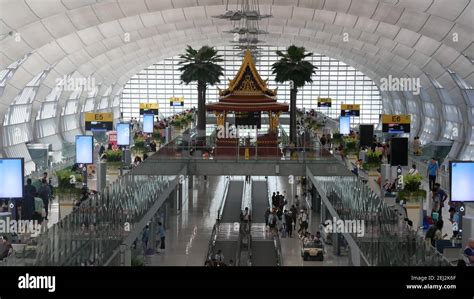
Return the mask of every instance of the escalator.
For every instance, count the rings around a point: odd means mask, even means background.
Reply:
[[[235,264],[238,247],[239,237],[239,227],[238,223],[240,222],[240,216],[242,200],[242,192],[244,185],[244,181],[230,181],[227,194],[226,196],[222,214],[218,227],[217,235],[215,243],[213,247],[213,256],[220,250],[221,250],[224,257],[224,263],[228,265],[231,259]]]
[[[265,216],[265,211],[269,208],[268,189],[267,181],[252,181],[252,219],[251,234],[252,238],[251,249],[251,258],[252,266],[276,266],[279,264],[278,259],[278,253],[275,239],[270,236],[266,231]]]

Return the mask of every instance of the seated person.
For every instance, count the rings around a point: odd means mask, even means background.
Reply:
[[[11,244],[6,236],[3,236],[2,241],[0,255],[0,260],[2,260],[6,258],[13,252],[13,248]]]

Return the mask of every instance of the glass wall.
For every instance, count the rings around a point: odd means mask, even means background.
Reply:
[[[313,77],[314,82],[300,89],[297,100],[297,106],[309,109],[315,109],[334,118],[339,117],[341,104],[361,104],[361,117],[354,117],[351,124],[368,123],[377,123],[382,110],[382,102],[380,93],[377,87],[371,79],[352,67],[342,62],[320,54],[315,53],[310,59],[318,69]],[[153,64],[130,79],[123,89],[120,106],[125,120],[134,117],[139,117],[139,103],[158,103],[160,111],[163,115],[168,116],[193,107],[197,107],[197,95],[196,84],[185,85],[181,84],[179,66],[179,56],[175,56]],[[262,46],[257,59],[257,67],[263,80],[268,79],[270,89],[278,88],[278,101],[283,102],[288,102],[290,95],[289,84],[276,84],[270,67],[279,59],[275,52],[277,50],[285,51],[285,47]],[[242,55],[240,50],[236,50],[231,46],[217,47],[224,60],[223,64],[225,77],[221,78],[221,83],[217,86],[222,89],[226,87],[228,79],[233,79],[241,64]],[[318,97],[324,98],[329,97],[333,99],[332,108],[317,108],[317,102]],[[184,107],[170,107],[169,97],[185,97]],[[207,98],[208,102],[218,101],[218,88],[213,86],[208,89]]]

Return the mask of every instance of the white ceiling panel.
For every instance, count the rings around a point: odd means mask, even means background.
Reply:
[[[400,28],[396,26],[389,24],[381,22],[377,28],[376,33],[377,33],[388,38],[393,40],[400,30]]]
[[[181,8],[188,7],[197,6],[197,0],[173,0],[173,7],[176,8]]]
[[[299,0],[299,4],[297,4],[301,7],[309,8],[318,9],[318,10],[323,8],[325,1],[326,0]]]
[[[62,4],[61,0],[25,0],[27,4],[35,14],[41,18],[43,18],[56,14],[60,13],[66,10],[66,7]]]
[[[195,7],[189,8],[183,8],[184,14],[187,20],[199,19],[206,18],[206,12],[204,8],[205,7]]]
[[[374,15],[373,14],[372,19],[382,22],[388,23],[391,24],[395,24],[399,20],[401,15],[403,11],[403,9],[398,7],[394,7],[393,5],[383,3],[379,3]]]
[[[294,19],[310,21],[314,19],[313,18],[315,11],[312,9],[300,7],[294,7],[293,12],[292,18]]]
[[[22,65],[29,73],[34,74],[40,73],[40,72],[44,70],[50,66],[50,64],[41,57],[38,53],[33,53]]]
[[[117,36],[115,35],[123,34],[124,32],[119,22],[117,21],[112,21],[110,22],[104,23],[99,25],[98,27],[103,36],[108,37],[106,38]]]
[[[426,35],[438,41],[440,41],[446,37],[446,36],[453,27],[454,23],[451,22],[446,20],[446,19],[431,15],[428,20],[420,32],[420,34]]]
[[[336,25],[353,28],[357,20],[357,16],[350,15],[342,13],[337,13],[334,23]]]
[[[117,2],[107,2],[105,3],[98,3],[92,6],[93,9],[95,13],[101,22],[103,23],[118,19],[124,17],[124,14],[121,9]]]
[[[41,21],[47,29],[55,38],[59,38],[75,31],[76,29],[68,17],[65,13],[61,13],[41,20]]]
[[[421,29],[428,19],[429,15],[424,13],[416,12],[408,10],[404,10],[397,24],[400,27],[405,28],[409,30],[417,32]]]
[[[94,44],[98,42],[103,39],[104,39],[104,37],[95,25],[94,27],[90,27],[82,30],[77,31],[77,33],[81,40],[85,45],[89,45]]]
[[[100,22],[96,15],[90,6],[87,6],[83,7],[68,11],[67,14],[71,21],[78,30],[79,30],[92,26],[98,25]]]
[[[144,25],[143,25],[139,16],[132,16],[134,17],[129,17],[118,20],[121,26],[126,33],[138,30],[144,28]]]
[[[162,15],[166,23],[176,23],[183,20],[185,17],[182,9],[172,9],[170,10],[166,10],[162,11]]]
[[[414,47],[416,50],[420,51],[429,56],[430,56],[438,49],[441,44],[438,42],[434,40],[424,36],[421,36],[420,38]]]
[[[38,54],[39,54],[50,64],[52,64],[59,60],[63,58],[66,54],[62,48],[58,45],[56,41],[55,41],[45,45],[39,49],[38,50]]]
[[[120,7],[126,16],[134,16],[143,13],[147,13],[148,11],[147,7],[144,0],[136,0],[132,1],[128,0],[117,0]]]
[[[272,5],[270,14],[276,19],[278,18],[287,19],[291,18],[293,11],[292,7],[280,6],[273,6]]]
[[[94,57],[99,55],[107,51],[108,50],[102,42],[97,43],[91,44],[91,45],[86,47],[85,49],[90,56]]]
[[[5,23],[11,28],[16,29],[39,20],[39,18],[35,15],[24,1],[12,0],[3,0],[0,4],[0,18]]]
[[[340,12],[347,12],[350,6],[351,2],[351,0],[334,0],[332,1],[325,1],[324,8],[326,10]]]
[[[397,35],[395,39],[395,41],[403,44],[410,47],[413,47],[419,39],[420,39],[421,35],[415,32],[402,28]]]
[[[458,0],[454,1],[450,0],[434,0],[433,4],[430,7],[427,12],[428,13],[440,16],[448,20],[453,21],[461,14],[466,7],[470,0]],[[472,9],[471,11],[471,22],[472,20]]]
[[[58,44],[67,54],[71,54],[85,47],[85,45],[81,40],[77,34],[71,34],[64,37],[57,39]]]
[[[0,42],[0,52],[4,54],[10,59],[8,60],[12,62],[17,60],[26,54],[34,50],[29,45],[25,43],[25,41],[21,39],[20,41],[15,41],[13,37],[9,37]]]
[[[40,21],[37,21],[21,28],[18,32],[25,41],[33,48],[39,48],[46,43],[50,42],[54,39],[45,27],[44,27]]]
[[[83,0],[79,1],[75,0],[61,0],[61,1],[64,5],[66,7],[69,9],[73,9],[87,5],[95,4],[96,2],[96,0]]]
[[[457,58],[459,55],[459,53],[453,49],[444,45],[440,45],[442,46],[434,53],[433,58],[440,62],[439,63],[445,67],[447,67],[453,63]]]
[[[336,12],[325,11],[319,10],[315,10],[315,13],[313,19],[314,22],[324,23],[328,24],[332,24],[334,21],[336,16]]]

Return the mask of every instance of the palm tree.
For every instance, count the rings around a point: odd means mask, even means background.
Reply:
[[[317,68],[311,62],[303,60],[306,58],[313,55],[313,53],[306,53],[305,47],[298,47],[294,45],[287,48],[287,54],[280,51],[276,51],[277,55],[282,58],[272,65],[273,74],[276,75],[275,81],[280,83],[291,81],[290,106],[290,141],[295,144],[297,139],[296,136],[296,98],[299,87],[303,87],[307,83],[312,83],[312,76]]]
[[[204,46],[197,50],[188,45],[186,53],[180,56],[181,60],[178,64],[183,65],[178,69],[182,72],[181,79],[187,85],[192,82],[197,82],[198,96],[198,123],[197,125],[198,135],[201,141],[205,138],[206,122],[206,90],[208,84],[213,85],[220,82],[219,76],[223,76],[223,68],[216,63],[222,62],[221,56],[217,54],[218,52],[214,47]]]

